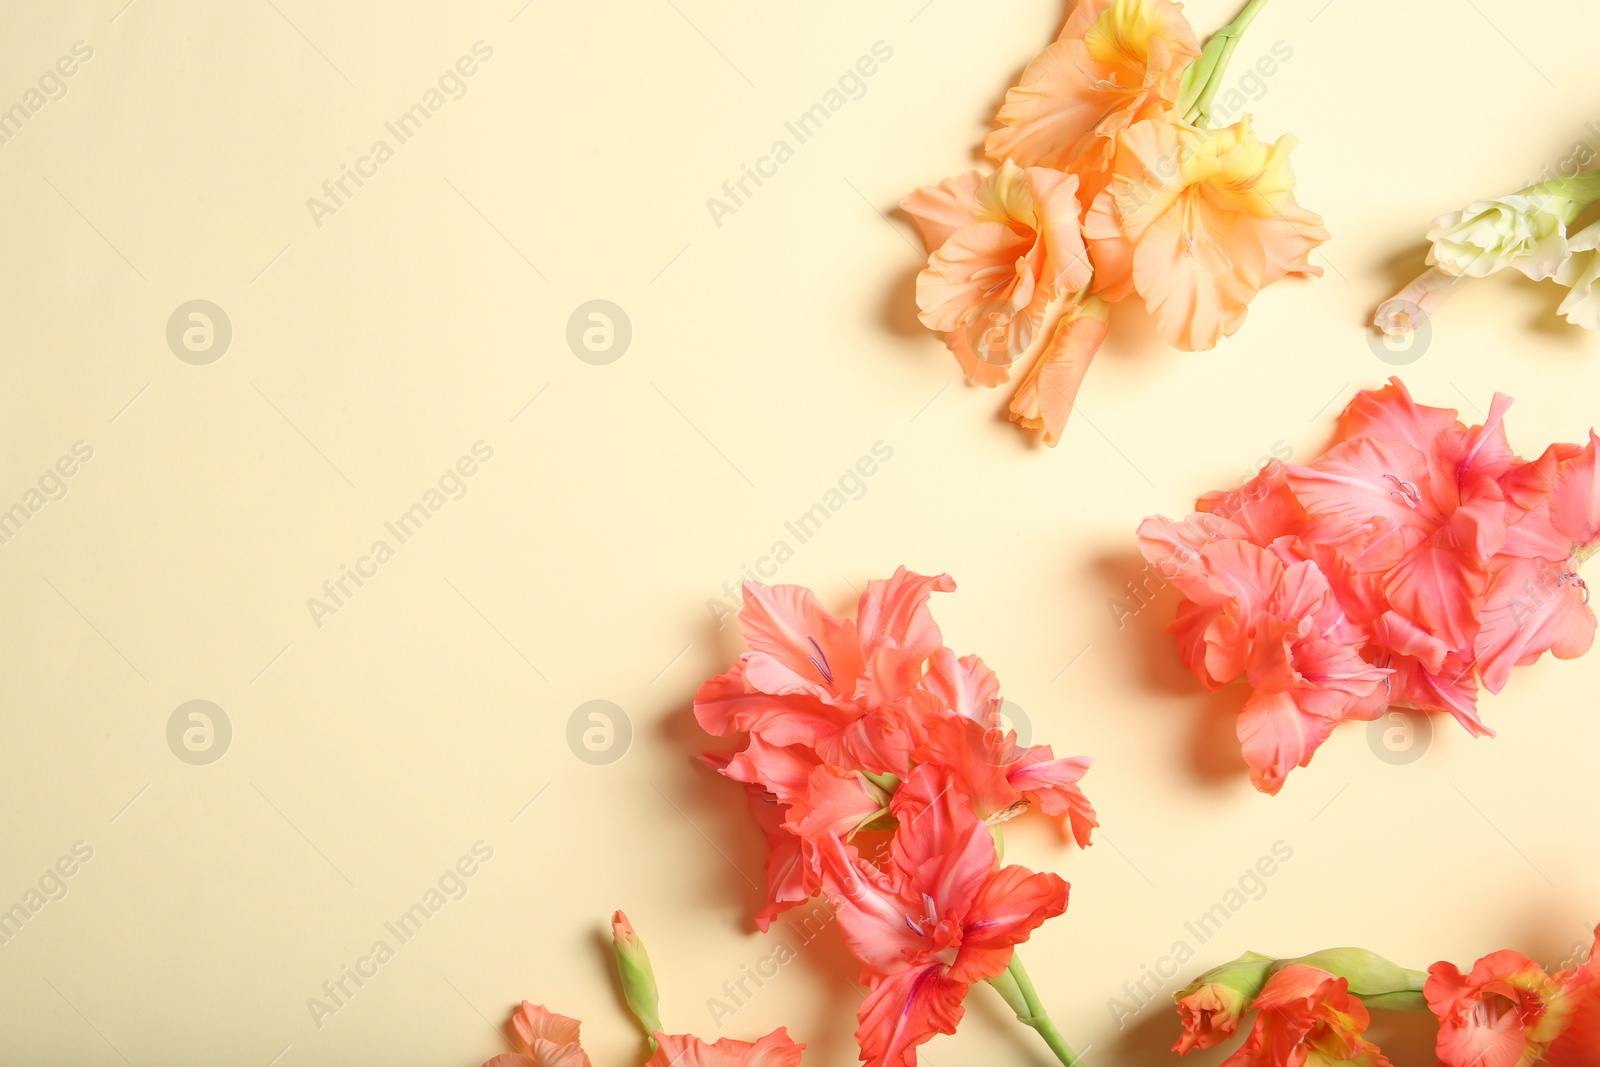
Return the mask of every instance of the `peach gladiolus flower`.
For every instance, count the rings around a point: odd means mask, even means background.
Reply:
[[[1087,285],[1092,273],[1080,226],[1077,177],[1041,167],[1022,168],[1007,160],[992,175],[974,171],[913,192],[901,205],[918,223],[931,258],[916,283],[920,322],[941,334],[970,381],[992,387],[1009,380],[1009,365],[1024,354],[1039,333],[1050,303]]]
[[[1165,0],[1086,0],[1076,5],[1058,39],[1026,67],[1019,85],[1009,90],[996,119],[1002,125],[985,139],[985,153],[997,163],[1009,157],[1024,166],[1045,166],[1078,174],[1086,204],[1103,187],[1116,147],[1116,134],[1138,120],[1165,115],[1178,99],[1184,68],[1201,53],[1199,44],[1179,5]]]
[[[542,1006],[524,1001],[512,1018],[512,1024],[523,1046],[522,1051],[495,1056],[484,1063],[483,1067],[590,1067],[590,1062],[579,1043],[579,1021],[548,1011]]]
[[[655,1053],[646,1063],[644,1067],[798,1067],[805,1044],[793,1042],[783,1027],[753,1043],[724,1038],[711,1044],[689,1035],[673,1035],[657,1032],[654,1036],[659,1045]]]
[[[1038,357],[1018,388],[1010,404],[1010,419],[1025,428],[1044,430],[1044,443],[1054,446],[1059,440],[1089,366],[1105,338],[1108,327],[1109,304],[1092,294],[1081,303],[1067,310],[1057,324],[1052,340]]]
[[[1085,216],[1084,229],[1096,267],[1094,291],[1112,302],[1138,292],[1164,339],[1185,351],[1209,349],[1241,328],[1251,299],[1264,287],[1290,274],[1321,275],[1307,255],[1329,237],[1320,217],[1297,204],[1289,156],[1296,139],[1286,135],[1270,146],[1258,140],[1247,119],[1225,128],[1207,129],[1147,119],[1121,132],[1110,183]]]
[[[1314,967],[1298,964],[1284,967],[1269,979],[1254,1007],[1259,1011],[1253,1030],[1242,1046],[1222,1064],[1226,1067],[1393,1067],[1376,1045],[1364,1038],[1371,1017],[1363,1003],[1348,991],[1348,981]]]
[[[1502,950],[1481,958],[1465,976],[1453,963],[1434,963],[1423,991],[1429,1006],[1440,1022],[1436,1052],[1443,1067],[1529,1067],[1542,1059],[1547,1047],[1565,1029],[1568,1012],[1557,983],[1536,963],[1516,951]]]

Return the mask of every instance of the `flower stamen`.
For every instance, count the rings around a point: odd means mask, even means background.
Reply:
[[[807,640],[816,651],[817,657],[807,654],[808,659],[827,683],[832,684],[834,679],[825,654],[818,643],[814,638],[808,637]]]

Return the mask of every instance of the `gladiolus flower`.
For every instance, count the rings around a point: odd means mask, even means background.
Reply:
[[[806,745],[831,765],[885,773],[904,773],[913,741],[905,716],[926,657],[943,644],[925,604],[931,593],[955,588],[948,576],[926,577],[901,569],[889,580],[871,582],[860,598],[857,621],[843,620],[825,611],[810,591],[798,586],[744,584],[745,602],[738,619],[749,650],[733,670],[705,684],[695,698],[695,713],[703,728],[718,736],[754,731],[773,745]]]
[[[1186,662],[1208,687],[1215,689],[1244,674],[1253,687],[1239,718],[1238,732],[1254,785],[1263,792],[1276,793],[1293,767],[1307,765],[1318,747],[1341,720],[1375,718],[1388,703],[1387,671],[1367,663],[1360,654],[1363,633],[1348,620],[1322,571],[1309,559],[1286,563],[1271,552],[1245,540],[1226,538],[1210,543],[1190,544],[1189,533],[1167,519],[1151,518],[1140,526],[1141,549],[1152,564],[1178,563],[1170,577],[1187,599],[1170,629],[1177,637]]]
[[[1430,269],[1377,309],[1373,323],[1387,335],[1411,332],[1438,309],[1463,277],[1483,277],[1511,267],[1536,281],[1553,278],[1571,290],[1558,309],[1572,324],[1600,330],[1600,223],[1572,237],[1567,229],[1600,195],[1600,170],[1564,178],[1551,179],[1504,197],[1475,201],[1464,209],[1438,217],[1428,235]]]
[[[1115,149],[1117,133],[1136,121],[1166,115],[1178,98],[1184,67],[1200,54],[1199,44],[1179,5],[1165,0],[1085,0],[1075,6],[1058,39],[1026,67],[1019,85],[1009,90],[996,119],[1001,125],[986,138],[985,153],[997,163],[1009,158],[1022,165],[1048,167],[1076,173],[1083,184],[1086,204],[1102,185]]]
[[[1546,1058],[1549,1067],[1593,1067],[1600,1062],[1600,928],[1596,929],[1595,943],[1583,964],[1560,973],[1555,979],[1560,991],[1563,1012],[1567,1017],[1566,1029],[1551,1042]]]
[[[513,1027],[524,1048],[518,1052],[498,1055],[485,1062],[484,1067],[590,1067],[590,1062],[579,1043],[579,1021],[547,1011],[544,1007],[524,1001],[512,1017]]]
[[[753,813],[768,843],[768,900],[755,921],[764,930],[782,909],[822,892],[834,902],[845,941],[862,962],[870,993],[861,1010],[858,1040],[871,1067],[915,1067],[915,1048],[936,1033],[954,1032],[968,984],[993,980],[1022,1022],[1036,1029],[1059,1055],[1067,1046],[1034,997],[1013,951],[1042,921],[1065,910],[1067,885],[1057,877],[1002,866],[989,826],[1033,807],[1067,822],[1080,845],[1087,845],[1097,818],[1079,784],[1091,761],[1080,757],[1056,758],[1049,745],[1024,746],[1000,715],[999,682],[981,660],[948,650],[927,606],[931,593],[955,588],[948,576],[927,577],[899,569],[890,580],[868,582],[853,620],[831,616],[801,587],[747,584],[740,622],[750,648],[735,669],[703,686],[694,703],[699,722],[713,734],[748,734],[742,751],[702,756],[704,764],[743,784]],[[628,937],[619,933],[619,964],[626,974]]]
[[[1499,198],[1476,201],[1461,210],[1438,217],[1427,236],[1432,245],[1430,261],[1452,276],[1483,277],[1510,267],[1536,281],[1552,277],[1568,258],[1566,225],[1574,211],[1571,201],[1540,195],[1514,194]]]
[[[921,323],[940,333],[970,381],[992,387],[1009,380],[1009,366],[1026,352],[1038,335],[1050,303],[1087,285],[1092,271],[1081,233],[1077,177],[1043,167],[1021,168],[1008,160],[987,177],[976,171],[915,191],[901,206],[918,221],[931,259],[916,281]]]
[[[1184,1031],[1172,1050],[1184,1055],[1195,1049],[1211,1048],[1229,1039],[1262,991],[1275,961],[1258,953],[1247,953],[1238,959],[1206,973],[1174,997]]]
[[[1089,366],[1103,341],[1108,329],[1109,305],[1098,297],[1091,295],[1062,314],[1049,343],[1033,364],[1011,401],[1010,419],[1028,429],[1043,429],[1045,444],[1054,446],[1059,440]]]
[[[1600,221],[1590,225],[1569,240],[1568,245],[1571,256],[1556,276],[1556,280],[1570,289],[1557,310],[1571,323],[1592,330],[1600,330]]]
[[[657,1033],[653,1035],[659,1047],[647,1062],[644,1067],[798,1067],[805,1044],[792,1041],[784,1027],[753,1043],[724,1038],[710,1044],[692,1036]]]
[[[1254,1005],[1259,1013],[1251,1033],[1242,1046],[1222,1063],[1225,1067],[1392,1067],[1377,1046],[1364,1038],[1371,1017],[1362,1002],[1348,991],[1348,981],[1313,967],[1297,964],[1284,967],[1269,979]]]
[[[1000,868],[993,837],[953,787],[946,769],[926,764],[917,768],[896,792],[891,809],[898,823],[887,868],[881,871],[831,835],[824,844],[825,886],[837,910],[839,927],[854,955],[860,960],[871,991],[859,1013],[861,1058],[870,1067],[916,1067],[915,1048],[938,1033],[954,1033],[969,984],[1000,976],[1011,963],[1014,950],[1043,921],[1066,910],[1068,885],[1054,874],[1036,874],[1016,865]]]
[[[1454,410],[1417,405],[1397,379],[1387,387],[1358,394],[1341,418],[1338,439],[1326,453],[1301,467],[1272,463],[1238,491],[1201,498],[1200,513],[1179,523],[1155,516],[1138,531],[1144,556],[1185,596],[1172,627],[1187,666],[1212,690],[1244,675],[1252,688],[1239,731],[1257,787],[1274,792],[1292,766],[1303,766],[1338,720],[1374,718],[1388,704],[1450,713],[1474,735],[1490,735],[1476,709],[1480,684],[1499,693],[1514,668],[1550,652],[1563,659],[1581,655],[1593,645],[1597,625],[1579,569],[1600,544],[1600,437],[1585,446],[1555,445],[1531,462],[1512,450],[1502,425],[1511,400],[1497,394],[1484,425],[1465,427]]]
[[[1289,155],[1296,141],[1287,135],[1270,146],[1259,141],[1246,120],[1217,130],[1148,119],[1122,130],[1110,182],[1085,216],[1084,229],[1096,267],[1094,291],[1112,302],[1138,292],[1164,339],[1183,350],[1209,349],[1241,328],[1250,302],[1262,288],[1290,274],[1321,275],[1306,257],[1329,237],[1320,217],[1297,204]]]
[[[1544,1056],[1546,1048],[1565,1029],[1568,1011],[1556,982],[1537,964],[1515,951],[1502,950],[1479,959],[1469,974],[1464,975],[1452,964],[1444,961],[1431,967],[1424,992],[1428,1005],[1440,1022],[1437,1051],[1442,1067],[1530,1067]]]
[[[1072,833],[1080,848],[1089,846],[1091,833],[1098,823],[1094,810],[1078,784],[1093,761],[1085,757],[1055,758],[1049,745],[1025,747],[1018,744],[1015,731],[1001,729],[1000,724],[950,715],[928,724],[926,741],[914,754],[918,762],[935,764],[948,769],[957,788],[979,818],[987,819],[1026,801],[1037,804],[1048,816],[1068,815]]]

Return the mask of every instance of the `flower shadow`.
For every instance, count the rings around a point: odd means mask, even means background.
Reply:
[[[1108,589],[1108,605],[1118,605],[1113,612],[1120,635],[1133,644],[1145,687],[1158,692],[1188,698],[1196,711],[1188,769],[1198,782],[1215,785],[1229,784],[1248,773],[1236,732],[1236,721],[1248,692],[1242,684],[1229,685],[1215,692],[1207,692],[1183,662],[1173,638],[1164,628],[1175,616],[1180,596],[1136,551],[1108,553],[1095,561],[1093,569]]]
[[[754,917],[766,903],[765,878],[766,842],[749,812],[743,786],[702,765],[695,756],[705,751],[732,752],[739,747],[738,739],[713,737],[702,730],[693,713],[693,689],[682,695],[659,727],[663,742],[687,757],[674,763],[673,779],[662,784],[682,807],[683,813],[727,861],[697,865],[705,880],[702,895],[728,909],[730,921],[750,937],[750,957],[764,960],[783,959],[779,973],[755,986],[745,971],[730,970],[728,978],[746,982],[737,1002],[723,997],[736,1013],[759,997],[782,994],[787,970],[796,963],[820,982],[827,993],[808,1026],[794,1026],[796,1038],[807,1042],[807,1061],[844,1062],[855,1058],[855,1013],[866,992],[856,980],[860,968],[837,933],[831,909],[820,898],[801,904],[779,916],[765,934],[756,930]],[[708,619],[695,646],[712,649],[711,658],[722,670],[731,665],[742,650],[737,627],[727,620],[720,629]],[[610,945],[602,931],[599,940]]]

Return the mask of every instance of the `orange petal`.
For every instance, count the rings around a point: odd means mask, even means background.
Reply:
[[[945,332],[961,329],[974,318],[980,306],[990,303],[1006,304],[1019,279],[1016,263],[1028,253],[1033,243],[1032,234],[1020,234],[1001,222],[978,222],[959,229],[930,257],[929,264],[917,277],[916,294],[922,323],[930,329]],[[1027,281],[1031,298],[1031,275]]]
[[[980,171],[974,170],[933,185],[919,188],[901,203],[901,207],[915,219],[922,233],[926,249],[931,254],[943,245],[955,231],[973,221],[973,203],[977,189],[984,177]]]
[[[1191,351],[1209,349],[1238,330],[1245,320],[1248,305],[1261,287],[1266,267],[1266,253],[1250,216],[1215,209],[1198,196],[1186,193],[1147,228],[1133,256],[1133,280],[1164,339],[1177,348]]]
[[[1098,297],[1090,297],[1083,307],[1073,309],[1062,317],[1049,344],[1035,362],[1011,401],[1010,418],[1024,427],[1043,430],[1046,444],[1054,446],[1059,440],[1084,377],[1107,332],[1109,306]]]

